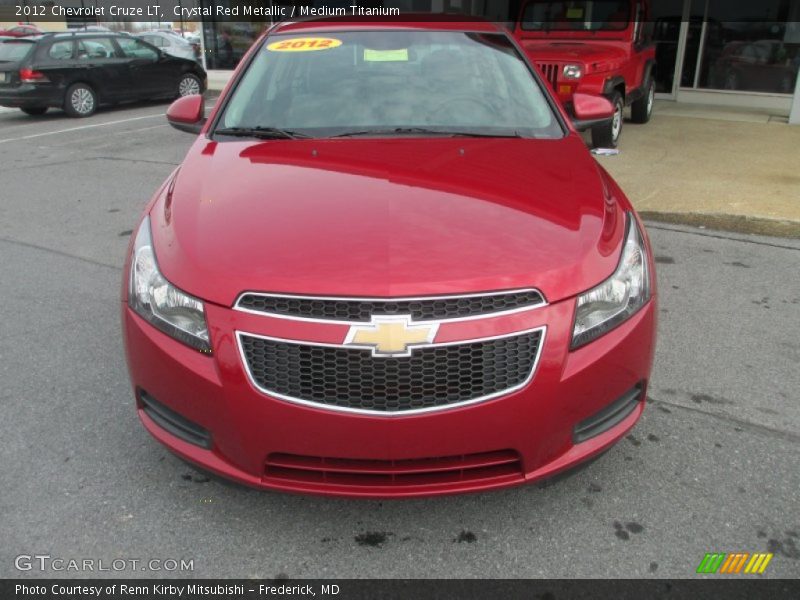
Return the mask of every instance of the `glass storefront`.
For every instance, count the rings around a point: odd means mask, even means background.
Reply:
[[[207,69],[220,70],[233,70],[249,48],[253,43],[270,24],[269,20],[245,21],[209,21],[205,20],[202,29],[205,65]],[[221,6],[227,8],[238,7],[240,12],[245,4],[258,7],[271,5],[269,1],[249,0],[242,1],[232,0],[197,0],[197,6],[201,8]]]
[[[695,74],[695,87],[703,89],[717,89],[788,94],[793,92],[800,61],[800,25],[797,21],[800,16],[800,0],[760,0],[754,3],[749,0],[706,0],[704,20],[705,28]]]
[[[800,64],[800,0],[653,0],[653,39],[657,46],[657,90],[662,93],[672,94],[675,90],[675,78],[680,74],[679,88],[683,90],[718,90],[780,94],[793,94]]]
[[[656,46],[656,75],[657,91],[675,98],[679,91],[705,91],[758,92],[770,94],[793,94],[800,64],[800,0],[651,0],[646,28]],[[203,32],[206,68],[211,69],[233,69],[251,45],[271,22],[263,20],[248,22],[203,22]],[[524,4],[524,0],[513,0],[498,12],[497,3],[486,0],[385,0],[368,3],[377,6],[395,6],[404,11],[427,12],[459,12],[480,15],[495,21],[512,20]],[[271,0],[216,0],[215,5],[272,7]],[[211,0],[195,0],[200,7],[211,5]],[[314,4],[336,4],[338,0],[320,0]]]
[[[683,11],[684,0],[663,0],[652,5],[649,25],[651,38],[656,46],[656,91],[660,93],[672,93],[677,62]]]

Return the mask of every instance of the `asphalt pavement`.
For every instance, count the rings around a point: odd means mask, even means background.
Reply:
[[[647,225],[656,253],[660,291],[659,341],[647,411],[630,435],[589,467],[554,481],[493,493],[411,501],[355,501],[261,492],[211,480],[179,461],[151,438],[137,421],[123,355],[119,319],[121,267],[130,233],[146,200],[182,158],[192,138],[165,125],[166,104],[146,103],[101,112],[88,120],[70,120],[58,111],[35,119],[13,110],[0,113],[0,495],[0,577],[83,576],[326,577],[691,577],[706,552],[774,552],[764,577],[800,577],[800,242],[653,223]],[[192,572],[123,572],[17,571],[15,557],[40,554],[67,559],[192,559]]]

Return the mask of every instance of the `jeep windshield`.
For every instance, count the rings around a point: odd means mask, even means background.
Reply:
[[[521,18],[521,28],[526,31],[620,31],[627,28],[630,18],[630,0],[577,0],[565,1],[533,0],[526,5]]]
[[[225,136],[281,139],[370,136],[389,137],[467,136],[561,138],[565,132],[531,71],[506,35],[443,31],[351,31],[322,32],[302,30],[295,33],[269,36],[257,51],[212,131],[216,140]]]

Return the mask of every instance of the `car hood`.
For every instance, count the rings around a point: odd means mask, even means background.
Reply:
[[[611,43],[593,42],[583,42],[528,40],[522,40],[521,44],[533,62],[581,62],[587,64],[602,61],[624,60],[625,52],[617,46]]]
[[[172,181],[150,209],[154,245],[161,271],[174,285],[205,300],[230,306],[242,291],[361,296],[414,296],[537,287],[550,302],[576,294],[597,284],[614,271],[622,242],[626,201],[591,156],[577,134],[556,140],[474,138],[295,140],[214,142],[200,136]]]

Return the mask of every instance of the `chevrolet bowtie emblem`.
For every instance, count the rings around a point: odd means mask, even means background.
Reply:
[[[348,346],[371,348],[373,356],[387,357],[392,356],[409,356],[413,347],[432,343],[439,326],[437,323],[427,324],[414,324],[408,316],[373,316],[371,324],[355,325],[351,326],[344,343]]]

